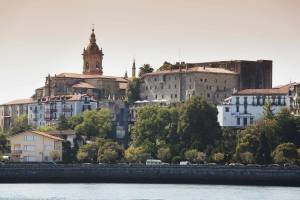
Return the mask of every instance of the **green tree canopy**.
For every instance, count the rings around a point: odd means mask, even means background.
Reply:
[[[276,163],[281,164],[286,163],[290,163],[294,164],[298,158],[298,155],[296,146],[292,143],[283,143],[279,145],[278,145],[273,152],[272,155],[275,162]]]
[[[19,116],[13,121],[11,130],[10,131],[11,134],[15,134],[30,130],[31,128],[28,124],[28,119],[27,115],[21,115]]]
[[[83,117],[83,122],[75,127],[75,131],[80,135],[85,135],[89,139],[98,137],[102,138],[106,138],[111,131],[112,129],[112,115],[110,110],[103,108],[105,109],[88,111],[84,112]]]
[[[149,65],[151,64],[144,64],[143,66],[138,69],[140,69],[139,73],[139,77],[140,77],[145,74],[148,73],[150,73],[154,71],[154,69]]]
[[[185,103],[182,106],[180,110],[180,114],[178,130],[181,135],[182,141],[186,148],[189,149],[193,148],[201,150],[205,150],[209,145],[213,145],[221,136],[221,132],[219,124],[217,120],[217,114],[218,112],[215,106],[209,103],[200,97],[193,97]]]
[[[166,61],[163,63],[163,65],[157,70],[160,71],[171,70],[172,66],[172,64]]]
[[[132,103],[140,99],[139,92],[140,94],[140,80],[139,78],[135,78],[130,81],[129,82],[128,88],[126,92],[126,96],[129,103]]]

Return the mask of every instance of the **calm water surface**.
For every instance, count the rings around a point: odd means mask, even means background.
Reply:
[[[186,199],[191,200],[245,200],[300,200],[300,188],[294,187],[273,187],[251,186],[234,186],[212,185],[202,185],[156,184],[0,184],[0,200],[182,200]]]

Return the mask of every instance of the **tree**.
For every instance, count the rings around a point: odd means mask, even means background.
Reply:
[[[60,153],[57,151],[51,151],[49,154],[53,161],[55,162],[59,160],[60,160]]]
[[[298,158],[298,155],[296,146],[292,143],[283,143],[279,145],[275,148],[275,149],[272,154],[274,162],[279,164],[290,163],[294,164]]]
[[[90,162],[95,163],[97,160],[98,144],[96,142],[92,142],[81,146],[78,151],[77,154],[77,160],[81,162]]]
[[[65,116],[66,115],[60,115],[58,119],[58,124],[57,129],[60,130],[66,130],[70,128],[68,122],[68,121]]]
[[[274,118],[274,116],[272,108],[272,103],[269,101],[267,101],[263,107],[263,113],[264,119],[269,119],[269,120]]]
[[[244,164],[251,164],[255,162],[254,156],[253,153],[246,151],[247,152],[240,153],[240,161]]]
[[[217,140],[221,138],[221,132],[219,124],[217,120],[217,114],[218,112],[215,106],[209,103],[200,97],[193,97],[181,106],[180,113],[178,132],[180,133],[182,142],[186,149],[190,149],[193,148],[201,150],[205,150],[209,145],[213,145]]]
[[[68,121],[67,124],[68,122],[68,127],[74,130],[76,126],[82,123],[84,119],[83,118],[83,114],[81,113],[79,114],[78,114],[69,118],[68,117]]]
[[[128,88],[126,92],[126,96],[129,103],[132,103],[140,99],[139,92],[140,94],[140,79],[138,78],[133,78],[130,82],[129,80]]]
[[[250,126],[241,132],[238,137],[238,142],[236,148],[236,156],[237,160],[241,160],[241,157],[242,153],[249,152],[253,154],[256,153],[259,143],[259,136],[254,126]]]
[[[138,69],[140,69],[139,73],[139,77],[143,76],[144,74],[153,72],[155,70],[148,64],[144,64],[143,66]]]
[[[166,61],[165,61],[161,67],[160,67],[158,71],[160,71],[171,70],[172,66],[172,64]]]
[[[62,144],[62,161],[66,163],[70,163],[74,161],[75,161],[75,156],[71,147],[71,143],[68,141],[64,141]]]
[[[300,122],[299,118],[294,117],[290,112],[290,110],[286,108],[284,108],[275,116],[277,121],[278,127],[277,134],[281,143],[285,143],[290,142],[294,143],[296,146],[300,146],[300,131],[299,133]]]
[[[270,164],[272,162],[271,153],[270,144],[269,146],[268,141],[264,133],[261,133],[259,139],[259,143],[255,158],[256,162],[256,163],[261,164]]]
[[[164,162],[170,162],[172,155],[171,156],[171,151],[169,147],[163,147],[159,149],[158,150],[157,157]]]
[[[19,116],[13,121],[11,130],[11,134],[15,134],[27,131],[31,129],[31,128],[28,124],[28,117],[25,115],[21,115]]]
[[[45,126],[41,126],[37,128],[38,131],[43,132],[47,132],[56,130],[58,128],[54,125],[43,125]]]
[[[198,154],[198,150],[196,149],[190,149],[192,150],[187,150],[184,154],[184,155],[186,159],[187,160],[194,163],[197,161]]]
[[[108,136],[112,129],[112,115],[110,110],[105,108],[100,110],[86,111],[83,116],[83,122],[75,127],[75,131],[80,135],[85,135],[89,139],[97,137],[104,138]]]
[[[178,111],[174,108],[170,108],[155,106],[145,106],[137,109],[137,116],[135,124],[132,130],[132,134],[131,135],[134,147],[142,147],[145,151],[149,153],[154,157],[156,157],[157,150],[167,144],[170,144],[170,148],[173,155],[174,148],[172,146],[178,143],[177,138],[178,140],[176,129],[177,131],[178,115]]]
[[[115,163],[120,160],[123,156],[123,147],[116,142],[115,142],[111,140],[99,140],[97,141],[99,146],[97,158],[98,162],[109,163]]]
[[[9,151],[8,143],[7,134],[0,130],[0,154],[1,154],[5,153]]]
[[[149,156],[149,154],[145,152],[145,150],[141,147],[135,147],[131,146],[126,150],[125,151],[125,157],[126,161],[130,162],[131,163],[144,163],[147,159]]]

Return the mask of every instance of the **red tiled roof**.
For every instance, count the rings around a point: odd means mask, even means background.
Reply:
[[[30,98],[26,99],[19,99],[8,102],[3,104],[4,105],[11,105],[24,104],[28,104],[34,102],[34,100]]]
[[[107,79],[114,79],[119,82],[127,82],[129,81],[125,79],[125,78],[113,76],[109,76],[97,75],[98,74],[92,75],[83,74],[71,73],[63,73],[56,75],[56,77],[63,78],[70,78],[87,79],[94,79],[98,78]]]
[[[242,90],[235,94],[236,95],[284,95],[288,94],[290,89],[292,85],[293,84],[286,84],[288,85],[280,86],[268,89],[248,89]]]
[[[26,132],[22,132],[11,136],[8,138],[14,137],[21,134],[30,132],[31,133],[37,134],[42,136],[47,137],[51,139],[60,141],[64,141],[64,140],[60,138],[46,133],[37,131],[24,131]]]
[[[223,74],[227,74],[238,75],[238,74],[232,71],[221,68],[199,67],[192,67],[187,69],[183,68],[181,69],[181,73],[189,73],[193,72],[206,73],[212,73]],[[173,74],[180,73],[180,69],[176,69],[172,70],[158,71],[155,72],[144,74],[143,77],[147,76],[163,74]]]

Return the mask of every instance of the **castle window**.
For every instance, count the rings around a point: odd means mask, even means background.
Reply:
[[[240,125],[240,118],[238,116],[237,121],[237,125]]]
[[[229,107],[225,107],[225,112],[229,112]]]
[[[203,82],[203,79],[201,77],[200,82]]]
[[[207,79],[204,79],[204,82],[207,82]]]
[[[155,95],[155,99],[157,99],[157,95]]]
[[[163,100],[164,96],[164,95],[162,94],[161,96]]]
[[[157,80],[156,76],[154,79],[155,83]]]
[[[210,98],[210,93],[207,93],[207,98]]]
[[[175,94],[175,98],[177,98],[177,94]]]
[[[176,90],[177,85],[176,87],[176,83],[174,87]]]

